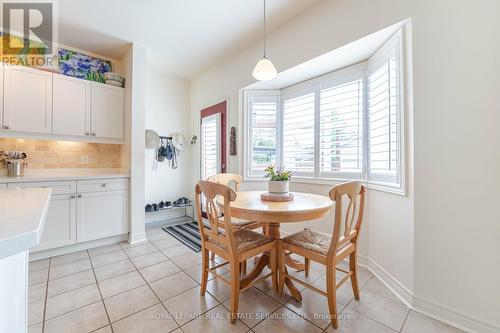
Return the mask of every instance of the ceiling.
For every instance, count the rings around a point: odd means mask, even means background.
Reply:
[[[255,42],[262,38],[262,12],[263,4],[261,0],[108,0],[58,0],[59,42],[71,46],[113,58],[121,58],[127,45],[131,42],[143,45],[161,58],[162,69],[174,75],[186,78],[191,78],[213,64]],[[320,0],[268,0],[267,5],[268,32],[275,29],[315,4]]]

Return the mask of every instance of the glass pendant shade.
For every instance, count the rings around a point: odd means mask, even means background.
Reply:
[[[263,58],[259,60],[254,69],[252,73],[253,77],[258,80],[261,81],[270,80],[276,77],[277,73],[277,71],[275,67],[269,59],[265,57],[263,57]]]

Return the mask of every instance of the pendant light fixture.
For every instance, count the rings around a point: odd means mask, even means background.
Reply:
[[[264,26],[264,53],[262,59],[259,60],[254,69],[252,73],[253,77],[260,81],[270,80],[277,76],[277,71],[275,67],[270,60],[266,57],[266,0],[263,0]]]

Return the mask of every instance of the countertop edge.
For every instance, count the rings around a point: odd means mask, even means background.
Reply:
[[[0,260],[5,258],[30,249],[31,248],[38,245],[40,242],[41,234],[45,225],[49,205],[52,194],[52,189],[45,189],[48,193],[45,199],[45,202],[42,213],[38,219],[37,228],[21,234],[12,237],[4,240],[0,240]]]
[[[3,176],[0,176],[0,183],[8,184],[9,183],[39,182],[48,181],[61,181],[82,180],[101,179],[124,178],[130,178],[129,174],[124,173],[122,174],[111,174],[89,175],[78,175],[56,176],[31,176],[19,178],[15,178]]]

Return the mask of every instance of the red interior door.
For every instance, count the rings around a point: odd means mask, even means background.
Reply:
[[[200,135],[201,141],[201,177],[204,181],[209,176],[216,173],[225,173],[227,164],[226,161],[226,147],[227,143],[226,136],[226,101],[217,104],[201,110],[201,131]]]

